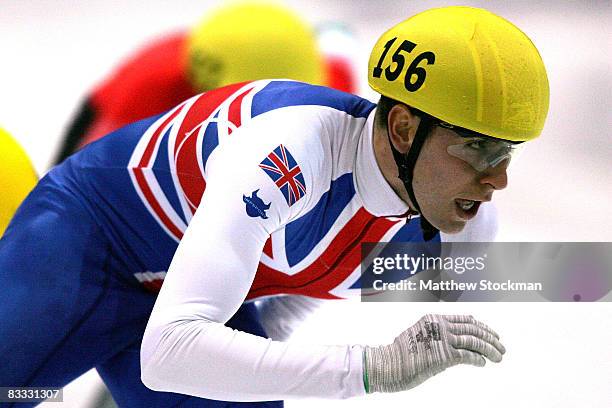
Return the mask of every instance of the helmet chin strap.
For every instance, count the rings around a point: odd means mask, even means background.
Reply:
[[[418,127],[412,144],[407,154],[403,154],[396,150],[391,140],[388,128],[387,129],[388,140],[399,172],[398,177],[403,183],[412,203],[417,211],[421,214],[420,223],[424,239],[427,241],[431,240],[439,231],[424,217],[416,198],[412,185],[415,165],[423,145],[430,130],[432,123],[432,119],[427,115],[422,115],[420,123]],[[406,220],[409,222],[410,218]]]

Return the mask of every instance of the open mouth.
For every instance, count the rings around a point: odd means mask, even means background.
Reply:
[[[480,206],[482,202],[481,201],[460,199],[455,199],[455,203],[460,217],[464,219],[470,219],[474,217],[477,213]]]

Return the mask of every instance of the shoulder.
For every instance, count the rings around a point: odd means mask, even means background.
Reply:
[[[232,149],[230,155],[240,151],[248,155],[264,150],[268,152],[282,144],[298,156],[323,158],[325,152],[331,150],[331,145],[348,138],[362,129],[370,113],[376,107],[371,102],[357,96],[328,88],[289,80],[263,80],[245,84],[221,101],[214,119],[218,124],[219,142],[227,141],[226,149]],[[202,94],[201,99],[211,98],[228,87]],[[226,123],[234,129],[225,131]]]
[[[207,177],[224,177],[231,172],[235,173],[237,164],[245,168],[259,169],[258,173],[268,176],[277,185],[292,209],[292,217],[302,213],[310,208],[323,193],[328,190],[332,180],[341,167],[350,171],[359,134],[375,104],[359,97],[327,88],[298,82],[274,80],[253,82],[234,92],[234,96],[223,102],[215,119],[218,132],[219,147],[210,156],[205,169]],[[234,130],[226,132],[224,122],[234,126]]]
[[[313,174],[331,169],[335,162],[349,155],[353,158],[359,136],[370,114],[376,105],[369,101],[358,96],[321,86],[286,80],[275,80],[269,82],[254,95],[251,105],[252,120],[250,130],[257,129],[259,134],[264,133],[271,135],[272,139],[284,141],[285,145],[296,151],[296,158],[309,163]],[[265,128],[269,132],[262,132]]]
[[[252,111],[253,117],[274,110],[288,107],[311,106],[316,106],[328,108],[351,116],[357,118],[367,118],[369,114],[375,106],[372,102],[352,94],[325,87],[295,81],[285,80],[280,80],[276,81],[272,81],[263,88],[253,99]]]

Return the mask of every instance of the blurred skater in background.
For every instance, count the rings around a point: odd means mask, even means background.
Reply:
[[[59,163],[81,147],[129,123],[166,111],[195,94],[234,83],[267,78],[284,78],[325,85],[350,93],[356,90],[356,75],[346,50],[339,49],[338,44],[345,46],[352,41],[349,29],[339,23],[322,25],[317,31],[318,39],[314,29],[293,11],[279,4],[259,1],[234,2],[220,7],[208,14],[192,29],[165,35],[143,47],[116,68],[107,79],[88,94],[67,129],[54,162]]]

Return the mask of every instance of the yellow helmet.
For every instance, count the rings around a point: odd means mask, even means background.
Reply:
[[[380,37],[370,54],[368,81],[370,86],[380,94],[404,103],[447,123],[493,137],[518,142],[534,139],[541,133],[549,107],[549,87],[545,67],[536,47],[524,33],[510,22],[488,11],[476,8],[455,6],[428,10],[418,14],[393,27]]]
[[[14,213],[22,201],[37,182],[38,179],[35,171],[25,152],[15,140],[4,130],[0,127],[0,157],[3,157],[0,161],[0,237],[3,234]]]
[[[322,84],[324,72],[323,60],[318,49],[314,32],[301,18],[289,9],[274,3],[254,1],[240,1],[220,8],[206,16],[193,30],[188,41],[188,71],[190,79],[197,89],[204,91],[233,83],[268,78],[287,78],[317,84]]]

